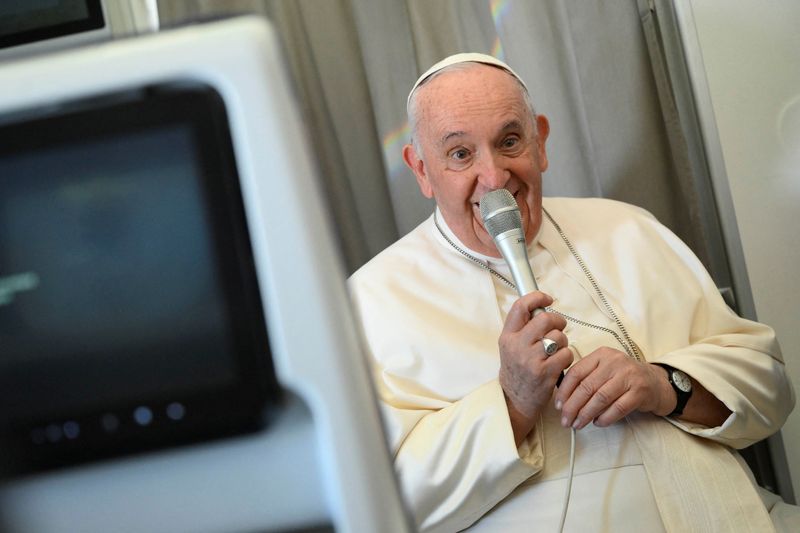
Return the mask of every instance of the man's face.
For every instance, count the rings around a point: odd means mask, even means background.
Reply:
[[[541,174],[547,167],[545,142],[550,129],[546,118],[540,115],[535,123],[521,93],[521,88],[511,75],[501,69],[481,64],[472,64],[468,69],[445,72],[418,89],[417,97],[418,143],[423,153],[418,154],[410,144],[403,151],[405,161],[415,174],[422,193],[427,197],[435,199],[447,224],[464,244],[476,252],[495,257],[501,256],[484,228],[479,209],[479,201],[486,192],[502,188],[508,189],[516,198],[522,217],[523,229],[529,243],[535,237],[541,223]]]

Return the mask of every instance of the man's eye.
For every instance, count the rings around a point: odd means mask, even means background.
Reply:
[[[459,149],[452,152],[451,151],[450,157],[455,160],[458,161],[462,161],[468,158],[469,154],[468,150],[464,149]]]
[[[518,145],[519,143],[519,139],[515,137],[509,137],[505,139],[504,138],[502,145],[505,148],[512,148]]]

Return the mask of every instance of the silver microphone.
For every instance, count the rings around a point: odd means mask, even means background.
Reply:
[[[508,265],[515,283],[519,296],[539,290],[530,266],[527,251],[527,245],[523,229],[520,211],[515,199],[507,189],[499,189],[487,193],[480,199],[480,211],[484,226]]]
[[[538,286],[533,275],[527,253],[527,245],[518,204],[510,192],[505,189],[499,189],[487,193],[480,199],[480,211],[485,227],[510,269],[519,297],[538,290]],[[542,341],[547,356],[554,354],[559,348],[555,342],[545,337]],[[534,316],[545,310],[537,307],[533,312]],[[563,372],[558,381],[559,385],[563,376]]]

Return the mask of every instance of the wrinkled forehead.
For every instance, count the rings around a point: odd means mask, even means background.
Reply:
[[[448,70],[421,87],[415,97],[416,115],[419,126],[418,133],[430,139],[430,135],[437,139],[441,134],[455,131],[465,135],[499,129],[506,123],[515,122],[526,129],[532,125],[532,117],[523,94],[523,89],[511,76],[499,69],[483,65],[476,65],[466,69]]]
[[[421,87],[415,98],[416,114],[418,121],[416,132],[417,147],[423,151],[442,148],[455,142],[480,142],[496,140],[515,130],[526,138],[534,138],[536,133],[531,113],[523,96],[523,90],[513,78],[501,70],[481,65],[474,68],[446,72]]]

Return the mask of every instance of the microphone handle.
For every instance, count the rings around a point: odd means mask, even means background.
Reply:
[[[535,280],[527,253],[527,245],[524,234],[521,228],[513,228],[494,237],[494,243],[509,266],[518,293],[520,297],[531,292],[538,291],[538,285]],[[560,386],[565,374],[562,370],[555,386]],[[535,316],[544,311],[544,308],[535,308],[531,315]]]
[[[496,246],[507,263],[511,272],[518,294],[521,297],[526,294],[539,290],[532,271],[527,253],[527,246],[524,235],[520,227],[498,234],[494,239]],[[536,308],[531,315],[534,316],[544,311],[542,308]]]

